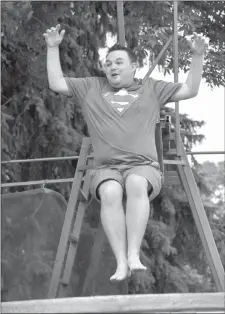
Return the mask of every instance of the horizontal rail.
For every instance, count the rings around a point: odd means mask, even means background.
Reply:
[[[204,155],[217,154],[217,155],[221,154],[225,154],[225,151],[194,151],[192,152],[186,152],[187,155]]]
[[[4,183],[1,184],[1,188],[10,187],[22,186],[37,185],[44,185],[58,183],[66,183],[73,182],[74,178],[68,178],[64,179],[51,179],[31,181],[24,182],[20,182]]]
[[[50,157],[44,158],[28,159],[12,160],[6,161],[2,161],[1,164],[16,163],[24,163],[35,162],[52,161],[70,160],[78,160],[79,156],[68,156],[66,157]],[[195,151],[193,152],[186,152],[187,155],[194,155],[205,154],[203,155],[212,154],[225,154],[225,151]],[[88,156],[88,159],[93,159],[93,155],[89,155],[91,156]]]
[[[189,293],[183,294],[178,293],[174,294],[122,295],[99,296],[62,298],[39,300],[20,301],[8,302],[2,302],[1,307],[3,313],[138,313],[160,313],[164,312],[169,313],[174,312],[179,313],[224,313],[224,293]]]
[[[76,155],[76,156],[57,157],[48,157],[44,158],[28,159],[12,160],[6,161],[2,161],[1,164],[14,163],[24,163],[35,162],[52,161],[70,160],[78,160],[79,156]],[[87,157],[89,158],[87,159],[92,159],[93,157],[93,155],[91,155]]]
[[[63,179],[53,179],[39,180],[33,181],[19,182],[3,183],[1,184],[1,188],[12,187],[20,186],[39,185],[44,185],[58,183],[66,183],[73,182],[74,178],[67,178]],[[182,160],[164,160],[164,164],[173,165],[185,165],[185,162]],[[78,169],[81,170],[85,170],[92,169],[92,166],[86,166],[86,168],[84,169]]]

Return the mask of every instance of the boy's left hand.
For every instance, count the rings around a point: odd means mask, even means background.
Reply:
[[[209,39],[204,36],[200,34],[194,33],[193,36],[192,40],[189,40],[189,44],[192,52],[193,54],[202,55],[204,54],[208,47],[208,45]]]

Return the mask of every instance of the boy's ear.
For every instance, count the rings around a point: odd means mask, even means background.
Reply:
[[[135,74],[137,67],[137,63],[133,62],[132,65],[132,69]]]

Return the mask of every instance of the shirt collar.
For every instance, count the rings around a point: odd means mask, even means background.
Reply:
[[[138,89],[142,86],[142,80],[135,78],[134,79],[131,85],[128,86],[123,88],[119,87],[121,88],[116,88],[112,86],[109,84],[113,92],[114,90],[115,92],[120,90],[122,89],[126,89],[128,91],[134,91]]]

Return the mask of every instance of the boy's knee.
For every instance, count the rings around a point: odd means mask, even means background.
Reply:
[[[131,174],[127,177],[126,184],[126,191],[127,195],[135,196],[139,196],[140,197],[144,195],[147,195],[148,191],[148,182],[145,178],[135,174]]]
[[[102,183],[101,184],[98,189],[99,194],[101,202],[105,204],[114,204],[122,201],[123,193],[123,189],[120,183],[114,180],[109,180]]]

